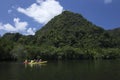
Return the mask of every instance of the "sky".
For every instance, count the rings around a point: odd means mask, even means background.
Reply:
[[[81,14],[83,16],[88,20],[94,24],[101,27],[105,29],[113,29],[119,27],[120,27],[120,0],[1,0],[0,3],[0,35],[4,35],[6,33],[14,33],[18,32],[24,35],[35,35],[35,32],[40,29],[51,20],[51,19],[60,14],[64,11],[67,10],[72,12]]]

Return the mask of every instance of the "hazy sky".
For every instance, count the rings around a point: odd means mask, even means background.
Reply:
[[[87,19],[93,23],[99,26],[104,28],[105,29],[112,29],[118,27],[120,27],[120,0],[1,0],[0,3],[0,34],[3,35],[4,33],[11,32],[17,32],[21,33],[25,35],[34,35],[36,31],[46,24],[47,24],[47,22],[53,18],[53,17],[62,13],[62,11],[67,10],[77,13],[81,14],[82,15]]]

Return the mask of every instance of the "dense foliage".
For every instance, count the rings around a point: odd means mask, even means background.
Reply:
[[[15,60],[34,59],[40,59],[38,58],[47,59],[56,59],[54,60],[61,59],[115,59],[120,57],[120,51],[119,46],[120,48],[120,42],[119,44],[120,39],[119,34],[120,34],[120,30],[104,30],[104,29],[93,24],[87,20],[82,16],[78,14],[67,11],[65,11],[60,15],[59,15],[54,18],[43,27],[42,29],[38,30],[34,36],[28,35],[30,36],[25,36],[18,33],[7,33],[1,37],[0,38],[0,60]]]

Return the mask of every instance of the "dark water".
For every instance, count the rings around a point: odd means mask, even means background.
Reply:
[[[0,63],[0,80],[120,80],[120,60],[106,60],[92,61],[86,60],[82,60],[80,61],[70,61],[60,62],[62,61],[56,62],[49,62],[45,65],[35,65],[31,66],[29,65],[25,65],[21,63],[4,63],[6,62]]]

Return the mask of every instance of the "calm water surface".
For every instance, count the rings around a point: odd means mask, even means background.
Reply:
[[[120,80],[120,60],[106,60],[92,61],[86,60],[82,60],[80,61],[68,61],[62,62],[64,61],[54,62],[52,61],[47,63],[46,65],[25,65],[21,63],[8,63],[4,62],[0,63],[0,80]]]

